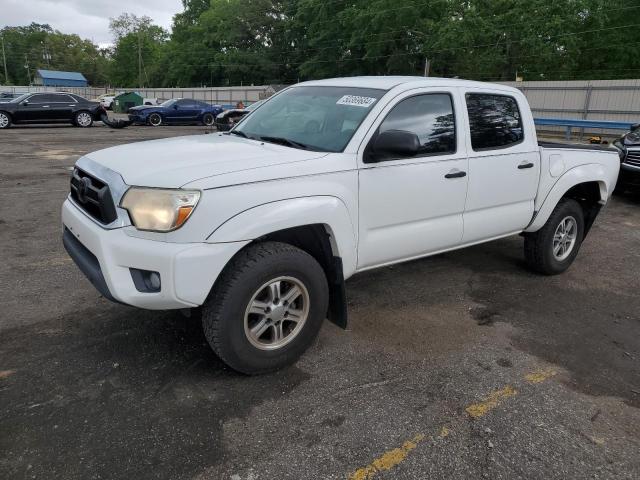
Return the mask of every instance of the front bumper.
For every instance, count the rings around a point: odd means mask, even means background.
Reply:
[[[629,186],[640,187],[640,167],[622,163],[621,165],[618,182],[619,186]]]
[[[129,120],[134,123],[140,123],[145,124],[147,121],[147,116],[144,116],[130,113],[128,116]]]
[[[63,242],[71,257],[103,296],[111,300],[146,309],[159,310],[189,308],[202,305],[220,272],[232,257],[248,242],[212,243],[171,243],[134,237],[127,234],[127,227],[108,230],[101,227],[67,198],[62,207]],[[142,292],[137,289],[131,274],[131,268],[159,272],[161,280],[160,292]]]

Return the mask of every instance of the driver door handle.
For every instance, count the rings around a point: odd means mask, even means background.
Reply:
[[[444,176],[446,179],[459,178],[467,176],[465,171],[460,171],[456,169],[455,169],[453,170],[452,170]]]
[[[532,168],[534,165],[534,163],[530,162],[524,162],[520,164],[519,164],[517,168],[520,169],[525,169]]]

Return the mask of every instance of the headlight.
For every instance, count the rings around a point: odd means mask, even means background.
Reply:
[[[127,210],[135,227],[141,230],[148,230],[162,232],[167,232],[180,228],[187,220],[195,208],[200,198],[200,192],[180,189],[162,189],[131,187],[125,194],[119,206]]]

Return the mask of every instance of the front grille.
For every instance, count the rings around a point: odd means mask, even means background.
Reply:
[[[116,220],[117,214],[113,200],[108,185],[100,180],[77,168],[73,172],[70,184],[70,190],[71,196],[76,203],[91,216],[101,223],[106,225],[111,223]]]
[[[624,163],[626,163],[633,166],[637,166],[640,167],[640,150],[628,150],[627,153]]]

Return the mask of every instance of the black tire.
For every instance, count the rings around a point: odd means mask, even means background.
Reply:
[[[76,127],[85,128],[91,127],[93,123],[93,118],[90,112],[86,111],[80,111],[75,113],[73,117],[73,123]]]
[[[206,126],[213,126],[214,122],[214,116],[210,113],[205,113],[202,118],[202,124]]]
[[[148,122],[150,125],[156,127],[161,125],[163,121],[162,116],[158,113],[153,113],[149,115]]]
[[[536,232],[525,234],[524,252],[527,263],[532,270],[545,275],[553,275],[561,273],[568,269],[577,255],[584,237],[584,216],[582,208],[577,201],[567,198],[563,198],[554,209],[544,226]],[[566,258],[558,259],[554,253],[554,237],[560,224],[567,218],[574,218],[576,227],[575,242],[567,254]]]
[[[12,123],[11,115],[9,113],[2,111],[0,111],[0,129],[4,129],[10,127]]]
[[[273,371],[293,363],[306,351],[316,337],[327,313],[328,299],[328,285],[323,269],[315,259],[303,250],[287,244],[276,242],[265,242],[249,246],[234,257],[220,275],[202,309],[202,322],[205,335],[210,345],[215,352],[225,363],[238,372],[251,375]],[[245,314],[252,299],[261,286],[280,277],[292,277],[303,285],[308,293],[308,314],[300,329],[287,344],[271,350],[260,349],[253,345],[245,331]]]

